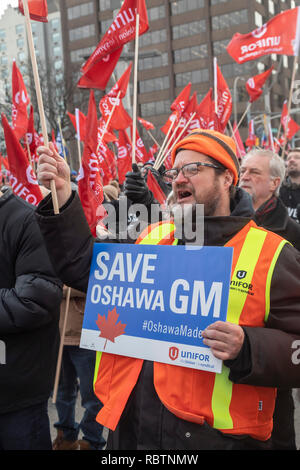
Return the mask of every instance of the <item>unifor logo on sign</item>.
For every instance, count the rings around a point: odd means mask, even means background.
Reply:
[[[174,346],[169,348],[169,356],[171,360],[176,360],[178,357],[179,353],[179,349],[176,347]]]

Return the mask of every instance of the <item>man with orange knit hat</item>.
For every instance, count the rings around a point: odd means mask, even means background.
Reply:
[[[102,353],[96,372],[95,392],[104,405],[96,420],[110,429],[108,448],[114,450],[228,450],[271,449],[272,419],[277,387],[300,387],[299,367],[293,355],[293,349],[300,338],[300,272],[299,253],[281,237],[256,226],[252,219],[253,211],[250,198],[241,188],[237,188],[239,169],[234,140],[218,132],[198,129],[178,142],[172,150],[173,167],[164,174],[165,180],[172,183],[175,213],[177,207],[204,205],[204,245],[233,247],[232,274],[226,322],[218,321],[208,326],[202,333],[204,342],[216,357],[224,361],[221,374]],[[85,221],[78,196],[70,188],[68,167],[52,146],[49,150],[41,146],[38,174],[39,180],[49,188],[51,179],[55,181],[61,214],[54,215],[50,195],[38,207],[37,218],[54,265],[64,283],[80,290],[86,290],[94,240]],[[138,238],[137,243],[163,244],[161,239],[150,239],[154,228],[150,225]],[[169,235],[168,243],[174,245],[174,232],[169,221],[162,221]],[[183,237],[175,242],[181,246],[190,243]]]

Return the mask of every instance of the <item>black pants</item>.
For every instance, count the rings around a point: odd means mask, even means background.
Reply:
[[[271,450],[271,440],[263,442],[255,440],[247,436],[233,436],[224,434],[206,424],[201,425],[180,419],[166,409],[157,396],[153,383],[153,364],[145,361],[138,381],[131,395],[115,432],[110,432],[107,445],[107,450],[232,450]]]

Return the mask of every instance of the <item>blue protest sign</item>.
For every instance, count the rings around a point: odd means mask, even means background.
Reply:
[[[210,324],[218,320],[226,320],[233,248],[215,247],[203,247],[196,250],[188,250],[183,246],[132,245],[114,244],[95,244],[91,267],[80,347],[122,355],[217,372],[221,372],[221,361],[215,358],[208,347],[203,344],[202,331]]]

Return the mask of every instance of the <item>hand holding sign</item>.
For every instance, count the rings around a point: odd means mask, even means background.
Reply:
[[[229,322],[217,321],[206,328],[202,333],[203,339],[203,343],[207,346],[211,347],[212,352],[216,358],[223,360],[235,359],[239,353],[243,344],[245,335],[243,329],[238,325]]]

